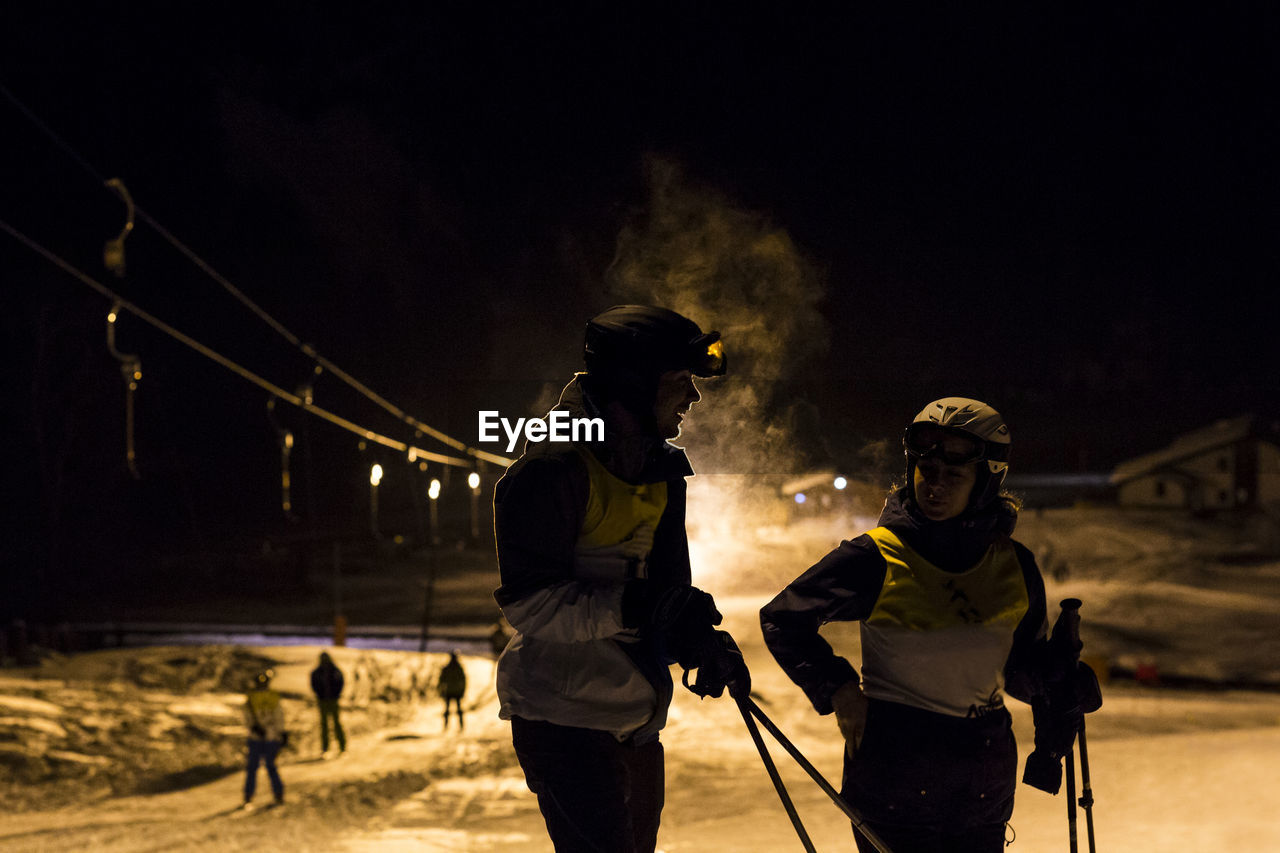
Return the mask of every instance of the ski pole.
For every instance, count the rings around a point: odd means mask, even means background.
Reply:
[[[1087,747],[1084,722],[1082,718],[1078,736],[1078,743],[1080,754],[1082,795],[1079,802],[1085,813],[1089,853],[1096,853],[1093,817],[1092,813],[1093,799],[1089,771]]]
[[[1064,757],[1066,788],[1066,802],[1068,815],[1069,835],[1069,853],[1078,853],[1077,823],[1075,789],[1075,764],[1073,751],[1068,751]]]
[[[785,736],[751,698],[747,697],[739,701],[739,705],[744,705],[744,713],[747,708],[808,774],[851,821],[856,831],[860,832],[880,853],[892,853],[886,843],[867,825],[858,811],[848,804],[821,774]]]
[[[739,699],[737,703],[745,723],[785,809],[807,853],[816,853],[816,849],[813,845],[806,831],[765,744],[761,735],[743,700]]]
[[[1057,635],[1061,629],[1061,640],[1072,657],[1072,689],[1081,714],[1076,736],[1080,751],[1082,795],[1077,802],[1075,795],[1074,751],[1069,749],[1065,756],[1070,852],[1078,853],[1077,804],[1084,809],[1090,853],[1096,853],[1092,813],[1093,799],[1088,764],[1084,716],[1098,710],[1102,704],[1101,692],[1096,675],[1091,667],[1078,659],[1083,645],[1079,636],[1081,599],[1068,598],[1059,602],[1062,612],[1053,633]]]

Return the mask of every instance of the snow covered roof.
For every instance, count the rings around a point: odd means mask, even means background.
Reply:
[[[1179,436],[1165,448],[1128,460],[1117,465],[1110,477],[1112,483],[1118,485],[1161,469],[1168,469],[1184,461],[1214,450],[1255,436],[1259,433],[1257,419],[1254,415],[1244,415],[1233,418],[1219,420],[1208,426]]]

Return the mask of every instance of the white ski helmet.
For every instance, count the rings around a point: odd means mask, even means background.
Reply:
[[[1009,429],[998,412],[986,403],[969,398],[947,397],[932,402],[923,408],[903,434],[903,442],[907,463],[908,487],[912,485],[916,464],[920,458],[936,457],[949,464],[965,464],[971,462],[986,461],[977,467],[978,475],[969,502],[969,510],[982,509],[998,496],[1008,471],[1008,462],[1011,443]],[[967,440],[963,450],[944,450],[941,440],[944,436],[956,436]]]

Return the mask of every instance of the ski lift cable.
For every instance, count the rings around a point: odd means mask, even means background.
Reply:
[[[322,355],[312,345],[307,344],[262,308],[144,210],[137,207],[137,217],[151,227],[172,246],[280,335],[327,371],[400,420],[456,450],[472,455],[485,453],[471,448],[464,443],[418,420],[390,402]],[[510,460],[503,459],[500,464],[510,464]],[[495,462],[499,459],[488,459]]]
[[[404,423],[448,446],[469,456],[506,467],[515,460],[472,447],[421,421],[393,404],[304,342],[254,302],[245,294],[172,234],[142,208],[136,207],[137,217],[148,224],[163,238],[274,330],[325,370]]]
[[[145,222],[176,250],[199,268],[260,319],[309,358],[371,401],[416,430],[475,459],[494,463],[507,468],[514,460],[470,446],[423,422],[393,404],[316,351],[313,346],[304,342],[257,304],[163,226],[143,208],[131,203],[131,210],[138,219]],[[28,108],[6,87],[0,82],[0,92],[38,128],[75,161],[101,185],[119,192],[123,185],[118,178],[106,179],[80,154]]]
[[[7,223],[0,218],[0,229],[51,263],[108,299],[120,310],[125,310],[162,332],[276,397],[356,435],[402,453],[413,453],[416,458],[452,466],[472,468],[475,460],[432,452],[381,434],[306,401],[300,397],[283,389],[196,340],[135,305]]]

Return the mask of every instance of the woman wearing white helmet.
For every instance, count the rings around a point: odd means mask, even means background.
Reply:
[[[1016,746],[1002,692],[1027,700],[1038,692],[1047,630],[1044,585],[1032,553],[1011,538],[1019,504],[1001,488],[1008,468],[1010,435],[995,409],[973,399],[950,397],[928,404],[903,433],[907,480],[889,493],[878,527],[842,544],[781,591],[760,613],[765,640],[774,657],[822,715],[834,712],[846,744],[843,794],[894,852],[933,851],[996,853],[1004,847],[1005,824],[1012,813],[1016,773]],[[819,635],[819,627],[829,621],[860,621],[861,674]]]

